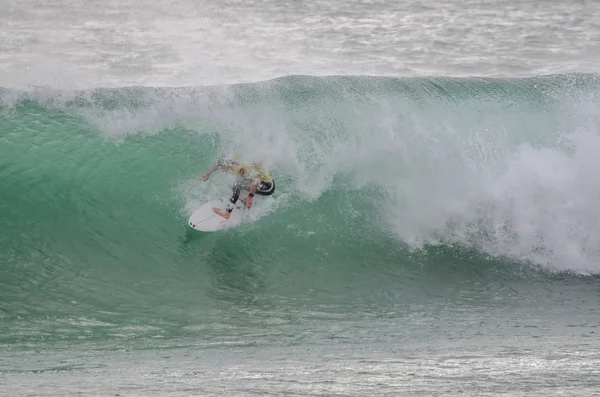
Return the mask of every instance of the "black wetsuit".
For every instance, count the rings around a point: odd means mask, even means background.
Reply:
[[[241,178],[237,180],[233,186],[232,193],[230,197],[230,202],[226,210],[228,212],[232,212],[235,205],[239,198],[241,190],[245,190],[250,191],[252,186],[253,180],[250,178]],[[275,181],[274,179],[269,182],[261,181],[258,186],[256,194],[264,196],[269,196],[273,194],[275,190]]]

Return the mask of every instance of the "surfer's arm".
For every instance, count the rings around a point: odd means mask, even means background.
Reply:
[[[200,181],[204,181],[208,180],[213,172],[219,168],[220,168],[220,166],[216,164],[217,165],[214,165],[208,170],[206,174],[205,174],[200,178],[199,179]]]

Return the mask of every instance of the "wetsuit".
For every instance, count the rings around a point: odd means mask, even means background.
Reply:
[[[250,191],[252,187],[253,182],[259,181],[256,193],[263,196],[269,196],[273,194],[275,190],[275,182],[272,174],[263,170],[261,165],[256,163],[250,164],[245,164],[235,161],[226,161],[220,160],[218,164],[232,169],[239,176],[233,186],[232,191],[226,211],[231,213],[239,198],[241,190],[245,190]]]

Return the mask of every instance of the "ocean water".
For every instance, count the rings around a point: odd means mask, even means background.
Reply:
[[[599,5],[594,2],[370,2],[125,2],[4,0],[0,17],[0,392],[2,396],[229,396],[282,395],[307,396],[590,396],[599,394],[600,211],[599,156],[600,144]],[[223,154],[237,153],[265,162],[274,172],[278,191],[270,198],[257,197],[249,219],[237,228],[207,235],[187,228],[187,219],[202,203],[230,192],[231,177],[217,172],[204,184],[197,179]]]

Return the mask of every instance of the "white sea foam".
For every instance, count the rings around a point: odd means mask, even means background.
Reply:
[[[599,60],[600,26],[596,17],[600,12],[600,2],[554,2],[548,7],[540,7],[537,2],[510,1],[501,5],[496,1],[439,1],[429,6],[420,1],[404,0],[399,2],[369,1],[336,2],[329,0],[303,2],[283,1],[196,1],[186,0],[141,2],[132,0],[99,2],[71,0],[60,0],[50,3],[37,0],[3,0],[0,18],[0,87],[47,86],[65,88],[136,85],[157,86],[205,85],[264,80],[292,74],[330,75],[335,74],[350,75],[429,76],[433,75],[524,76],[538,74],[578,72],[596,72]]]

